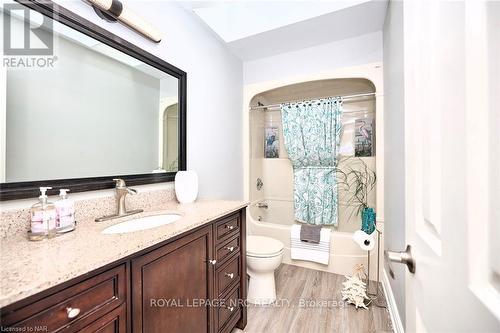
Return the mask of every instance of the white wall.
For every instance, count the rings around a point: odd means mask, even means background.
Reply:
[[[250,61],[244,63],[244,85],[286,78],[315,74],[339,68],[372,63],[382,61],[382,32],[376,32],[356,37],[337,41],[296,51]]]
[[[385,98],[385,148],[384,163],[386,172],[385,181],[385,248],[395,251],[403,250],[405,246],[405,159],[404,153],[405,141],[404,95],[403,26],[403,3],[398,1],[390,1],[384,27],[384,76]],[[396,278],[389,280],[399,314],[403,323],[405,322],[405,265],[393,265]]]
[[[241,133],[242,119],[241,111],[242,97],[242,63],[226,49],[226,47],[189,13],[178,5],[171,2],[145,1],[128,1],[127,5],[161,30],[164,34],[162,43],[154,44],[120,24],[109,23],[102,20],[94,13],[93,9],[82,1],[74,1],[56,0],[55,2],[125,39],[187,72],[187,156],[188,168],[198,172],[200,181],[200,197],[225,198],[242,199],[242,155],[241,151],[242,141]]]

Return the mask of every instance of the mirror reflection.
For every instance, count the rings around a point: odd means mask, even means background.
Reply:
[[[5,82],[4,115],[2,119],[6,130],[1,136],[0,144],[5,156],[0,172],[0,183],[107,176],[171,172],[178,170],[178,129],[179,125],[178,94],[178,79],[145,63],[59,23],[54,21],[54,53],[57,57],[53,68],[39,69],[25,69],[11,68],[5,69],[2,78]],[[24,32],[23,18],[13,18],[11,25],[12,38],[21,40]]]

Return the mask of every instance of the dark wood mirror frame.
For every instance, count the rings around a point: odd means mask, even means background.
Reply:
[[[179,138],[178,147],[179,153],[178,170],[186,170],[186,73],[178,68],[147,52],[140,48],[60,6],[50,1],[28,0],[15,0],[19,3],[72,28],[86,35],[112,47],[177,78],[179,82],[178,86],[179,94]],[[169,172],[165,173],[124,175],[111,175],[103,177],[98,177],[63,179],[6,183],[0,184],[0,201],[38,197],[40,186],[50,186],[54,188],[47,193],[50,195],[57,194],[59,188],[70,188],[72,193],[113,188],[115,184],[111,179],[116,178],[122,178],[130,185],[139,185],[173,181],[177,172]]]

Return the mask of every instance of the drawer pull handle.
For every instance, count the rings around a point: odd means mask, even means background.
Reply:
[[[225,273],[224,275],[229,278],[232,279],[234,278],[234,273]]]
[[[226,228],[230,230],[233,230],[234,228],[234,226],[232,225],[225,225]]]
[[[234,307],[230,306],[226,308],[231,312],[235,309]]]
[[[214,259],[210,259],[212,260],[208,260],[209,263],[213,265],[215,265],[217,261]]]
[[[67,314],[68,319],[73,319],[77,317],[80,313],[80,309],[78,308],[74,308],[68,307],[66,308]]]
[[[233,252],[234,251],[234,247],[230,246],[232,247],[227,247],[227,249],[229,252]]]

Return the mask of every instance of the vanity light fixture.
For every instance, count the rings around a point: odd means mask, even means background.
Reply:
[[[110,22],[114,22],[119,21],[158,44],[162,38],[160,31],[151,24],[146,21],[125,5],[120,0],[87,0],[93,7],[97,14],[102,18]]]

